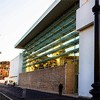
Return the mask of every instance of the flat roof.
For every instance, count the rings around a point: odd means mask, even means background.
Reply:
[[[31,41],[32,39],[33,38],[38,34],[44,30],[46,28],[59,17],[69,8],[77,1],[79,0],[55,0],[54,2],[45,12],[32,26],[24,35],[25,36],[21,36],[23,37],[15,44],[15,48],[19,48],[24,49],[24,47],[27,43]]]

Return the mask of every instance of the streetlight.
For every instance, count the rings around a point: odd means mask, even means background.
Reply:
[[[95,4],[92,10],[94,13],[94,83],[92,85],[93,89],[91,91],[90,89],[90,93],[93,95],[92,99],[95,100],[100,100],[100,9],[99,0],[95,0]]]

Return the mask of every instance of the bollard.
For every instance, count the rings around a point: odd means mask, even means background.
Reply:
[[[22,98],[25,98],[26,96],[26,89],[23,89],[22,94]]]

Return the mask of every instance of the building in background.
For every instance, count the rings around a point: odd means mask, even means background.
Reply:
[[[94,1],[90,0],[55,0],[55,1],[51,6],[26,33],[16,45],[15,47],[24,49],[23,54],[23,61],[22,68],[23,72],[20,74],[19,79],[19,85],[26,87],[31,88],[37,89],[49,92],[54,92],[58,93],[58,88],[59,84],[62,84],[64,88],[63,89],[63,93],[66,94],[76,95],[81,96],[90,97],[92,96],[88,93],[91,89],[91,84],[93,83],[94,75],[94,44],[94,31],[93,20],[94,22],[92,8],[94,5]]]
[[[9,74],[10,62],[8,61],[1,61],[0,64],[0,80],[3,80],[4,78],[9,76]]]
[[[10,65],[9,74],[9,79],[13,81],[18,85],[19,73],[22,73],[22,54],[20,53],[19,55],[10,61]]]

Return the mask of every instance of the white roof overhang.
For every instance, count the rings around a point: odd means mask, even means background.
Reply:
[[[33,38],[38,34],[44,30],[46,28],[54,21],[60,16],[69,8],[77,1],[79,0],[55,0],[55,1],[46,11],[32,26],[20,40],[15,44],[15,48],[23,48],[24,50],[24,47],[28,42],[32,40],[32,38]]]

